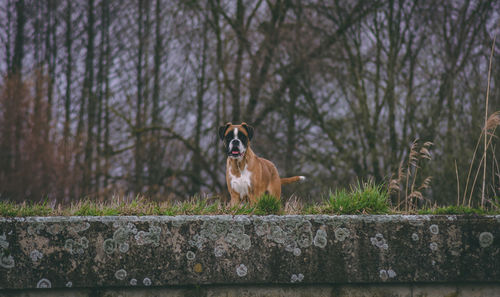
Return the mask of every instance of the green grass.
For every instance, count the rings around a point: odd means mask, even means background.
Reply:
[[[358,183],[347,189],[338,189],[326,195],[320,204],[306,204],[297,199],[288,201],[283,208],[283,202],[271,196],[263,195],[254,206],[244,203],[234,206],[221,202],[218,197],[193,197],[183,202],[155,202],[139,197],[128,202],[114,197],[109,202],[99,202],[88,200],[84,200],[68,205],[58,205],[54,208],[45,203],[25,203],[19,204],[0,200],[0,217],[54,216],[109,216],[132,215],[140,216],[149,215],[163,215],[167,216],[182,215],[215,215],[226,214],[230,215],[309,214],[401,214],[402,212],[391,207],[386,185],[376,185],[372,182]],[[493,210],[485,210],[460,206],[449,206],[441,207],[435,206],[421,209],[410,213],[427,214],[474,214],[478,215],[487,214],[500,214],[500,207]]]
[[[477,214],[481,215],[490,213],[494,214],[494,212],[486,211],[482,209],[468,207],[466,206],[448,206],[444,207],[440,207],[428,208],[422,209],[418,211],[418,214],[432,214],[436,215],[453,214]]]
[[[308,210],[314,213],[333,214],[387,214],[391,212],[388,193],[386,187],[382,185],[375,185],[372,181],[360,184],[359,182],[354,186],[349,189],[351,190],[342,189],[331,192],[325,202]]]
[[[256,208],[255,213],[257,215],[261,215],[280,214],[281,210],[281,201],[273,196],[264,194],[266,195],[261,196],[258,201],[255,207]]]

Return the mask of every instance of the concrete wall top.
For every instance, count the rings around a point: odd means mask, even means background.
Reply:
[[[0,289],[59,288],[91,288],[147,286],[250,284],[311,284],[464,282],[500,282],[500,216],[478,216],[378,215],[344,216],[308,215],[302,216],[224,216],[55,217],[0,218]]]

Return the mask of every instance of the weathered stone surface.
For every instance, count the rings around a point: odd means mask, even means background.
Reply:
[[[125,288],[91,289],[84,288],[62,289],[47,289],[43,290],[37,289],[0,291],[0,297],[163,297],[167,296],[172,297],[217,297],[221,296],[228,297],[499,297],[500,284],[496,283],[456,284],[447,284],[437,283],[421,285],[390,283],[383,284],[349,284],[331,285],[327,284],[291,285],[282,284],[270,285],[219,285],[176,287],[147,287]]]
[[[225,216],[127,217],[59,217],[37,218],[0,218],[0,289],[65,288],[150,287],[180,285],[209,285],[292,284],[296,285],[319,284],[395,284],[445,282],[451,283],[500,282],[500,216],[298,216]]]

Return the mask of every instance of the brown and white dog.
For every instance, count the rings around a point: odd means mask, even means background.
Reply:
[[[250,126],[243,122],[241,125],[234,125],[230,123],[220,127],[218,132],[219,136],[223,142],[228,156],[226,166],[226,180],[231,199],[230,204],[235,205],[243,201],[247,201],[253,204],[264,194],[268,194],[280,199],[281,193],[281,185],[292,183],[300,180],[304,180],[305,176],[297,176],[286,178],[280,178],[278,171],[272,162],[257,156],[250,147],[250,142],[253,136],[254,129]]]

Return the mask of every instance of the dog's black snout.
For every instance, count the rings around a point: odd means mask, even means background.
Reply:
[[[235,139],[234,139],[230,142],[234,144],[232,145],[238,145],[240,141],[241,140]]]

